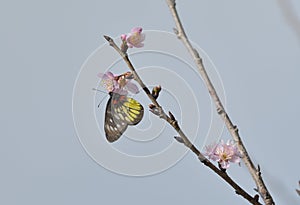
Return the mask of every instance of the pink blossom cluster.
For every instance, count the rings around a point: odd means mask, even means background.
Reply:
[[[208,158],[214,161],[218,161],[219,165],[224,169],[228,169],[230,165],[229,163],[240,163],[240,160],[242,156],[240,152],[237,147],[236,143],[234,141],[230,140],[227,141],[227,143],[224,143],[222,139],[219,143],[214,143],[205,147],[205,151],[206,151],[205,155],[209,157]]]
[[[119,76],[114,74],[110,72],[105,72],[107,73],[99,73],[98,76],[99,77],[101,78],[101,84],[108,92],[112,92],[117,93],[123,95],[127,95],[128,93],[128,91],[135,94],[139,92],[138,89],[138,87],[133,83],[132,83],[130,78],[126,78],[126,74],[130,74],[130,72],[127,73]]]

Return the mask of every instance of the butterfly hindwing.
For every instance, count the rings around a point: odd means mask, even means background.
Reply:
[[[144,111],[143,106],[139,102],[132,98],[125,96],[127,95],[122,95],[115,93],[110,93],[110,98],[107,103],[105,115],[105,124],[104,126],[106,137],[109,142],[113,142],[119,139],[126,129],[128,125],[136,125],[142,120]]]

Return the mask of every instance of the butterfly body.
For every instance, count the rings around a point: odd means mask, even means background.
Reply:
[[[109,142],[113,142],[119,139],[125,131],[129,125],[136,125],[142,120],[144,112],[144,108],[139,102],[134,99],[129,97],[126,95],[119,94],[114,92],[109,92],[110,97],[107,103],[105,113],[105,121],[104,128],[106,137]]]

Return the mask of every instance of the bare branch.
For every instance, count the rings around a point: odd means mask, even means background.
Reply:
[[[177,36],[183,43],[186,47],[189,53],[190,53],[194,60],[201,76],[205,83],[211,97],[215,103],[216,109],[218,113],[224,121],[226,126],[233,138],[238,144],[238,149],[242,152],[243,156],[243,160],[248,169],[252,176],[256,184],[259,193],[263,199],[266,205],[270,205],[275,204],[272,197],[267,189],[261,176],[261,172],[256,169],[239,135],[237,127],[232,122],[225,110],[220,99],[219,98],[215,89],[205,69],[202,59],[199,54],[197,50],[192,46],[186,34],[176,9],[176,4],[175,0],[166,0],[176,25],[176,27],[174,30]]]

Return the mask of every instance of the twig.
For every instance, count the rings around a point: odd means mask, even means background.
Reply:
[[[103,36],[109,43],[109,45],[113,47],[120,55],[127,64],[133,74],[135,79],[143,89],[146,94],[153,104],[151,105],[150,109],[156,109],[159,111],[153,113],[157,115],[166,121],[176,130],[179,135],[181,139],[177,137],[177,141],[179,141],[187,147],[194,153],[195,153],[200,161],[201,162],[212,170],[224,180],[231,186],[235,189],[236,194],[240,195],[251,203],[255,205],[262,205],[258,201],[258,197],[256,196],[253,197],[245,191],[227,175],[227,173],[219,169],[215,166],[196,148],[190,141],[181,129],[177,121],[174,116],[170,111],[168,116],[159,104],[154,96],[150,92],[146,85],[142,81],[128,57],[127,53],[124,53],[115,43],[112,38],[108,36]]]
[[[296,189],[296,191],[300,197],[300,190]],[[300,188],[300,181],[298,183]]]
[[[300,39],[300,20],[295,10],[291,1],[289,0],[277,0],[277,2],[282,13],[286,21],[294,32],[295,32],[298,38],[299,41]]]
[[[183,43],[186,47],[188,51],[192,56],[199,70],[201,76],[205,83],[211,97],[215,103],[216,108],[218,113],[224,121],[226,126],[233,138],[238,144],[238,149],[242,152],[243,156],[243,160],[248,169],[252,176],[256,184],[259,193],[263,199],[266,205],[271,205],[275,204],[272,197],[267,189],[261,176],[261,173],[254,165],[248,154],[246,149],[239,135],[237,126],[233,125],[231,120],[225,110],[220,99],[219,98],[215,89],[204,67],[202,59],[199,54],[197,50],[192,46],[185,32],[182,24],[178,15],[176,8],[176,4],[175,0],[166,0],[174,20],[176,25],[176,29],[174,29],[176,35]]]

